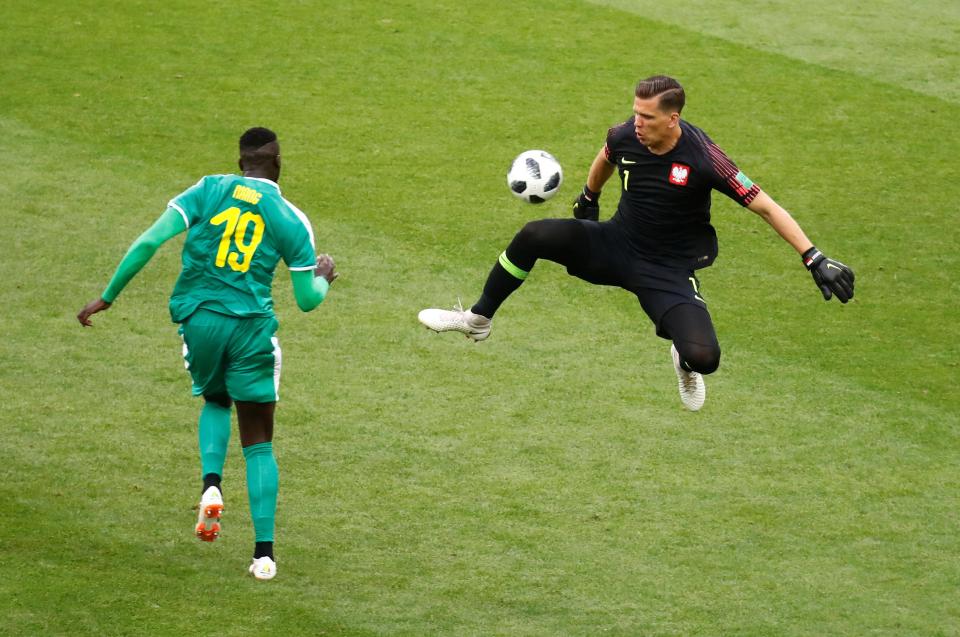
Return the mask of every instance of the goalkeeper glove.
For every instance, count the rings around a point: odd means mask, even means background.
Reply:
[[[846,265],[824,256],[816,247],[812,247],[802,254],[804,264],[811,273],[816,285],[820,288],[825,300],[830,300],[834,294],[844,304],[854,297],[854,272]]]
[[[573,211],[574,217],[578,219],[595,220],[599,220],[599,199],[601,192],[592,192],[586,184],[582,191],[573,204]]]

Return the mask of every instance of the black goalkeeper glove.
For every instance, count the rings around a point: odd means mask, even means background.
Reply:
[[[844,264],[826,257],[816,247],[812,247],[802,255],[804,264],[811,273],[816,285],[820,288],[825,300],[830,300],[834,294],[844,304],[854,297],[854,272]]]
[[[597,221],[599,218],[599,202],[600,192],[593,192],[585,185],[583,190],[574,202],[572,206],[574,217],[578,219],[592,220]]]

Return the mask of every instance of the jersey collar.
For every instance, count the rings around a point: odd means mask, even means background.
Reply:
[[[245,179],[250,179],[260,181],[271,185],[275,187],[280,193],[280,188],[278,184],[271,180],[264,178],[252,177],[244,176]]]

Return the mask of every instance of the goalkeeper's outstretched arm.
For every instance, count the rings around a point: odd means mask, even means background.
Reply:
[[[815,283],[822,293],[825,300],[829,300],[834,296],[844,304],[854,297],[854,287],[855,275],[852,269],[840,262],[826,257],[816,248],[790,214],[765,193],[761,191],[747,207],[761,217],[786,241],[801,255],[805,267],[810,271]]]
[[[793,217],[766,193],[762,191],[746,207],[765,220],[775,231],[801,255],[813,245]]]

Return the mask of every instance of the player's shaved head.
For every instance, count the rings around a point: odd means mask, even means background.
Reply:
[[[673,78],[662,75],[657,75],[641,80],[637,85],[634,96],[644,99],[648,99],[659,96],[659,107],[661,111],[680,113],[685,105],[685,93],[683,87]]]
[[[275,133],[269,129],[262,127],[253,127],[244,132],[239,141],[240,167],[243,172],[252,176],[261,176],[276,181],[279,175],[280,163],[280,146]]]

